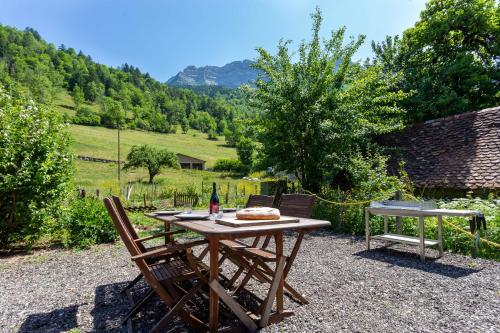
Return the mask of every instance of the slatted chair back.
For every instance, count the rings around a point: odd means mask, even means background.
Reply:
[[[279,206],[280,214],[285,216],[289,216],[305,218],[309,218],[311,217],[314,206],[316,200],[316,196],[312,195],[298,194],[282,194],[280,204]]]
[[[119,213],[114,203],[112,198],[106,198],[103,200],[106,208],[123,243],[124,243],[131,256],[135,256],[140,254],[143,252],[133,240],[133,236],[130,234],[130,230],[126,227],[122,217]]]
[[[262,195],[258,195],[250,194],[249,198],[246,204],[246,208],[253,207],[272,207],[273,205],[274,200],[274,196]]]
[[[121,217],[113,203],[113,200],[109,198],[105,198],[104,203],[121,238],[132,257],[139,255],[143,253],[135,243],[130,234],[125,226]],[[137,259],[135,262],[145,279],[151,287],[168,306],[173,306],[174,301],[150,270],[149,270],[147,262],[145,259]]]
[[[116,210],[119,215],[123,225],[126,229],[130,235],[133,240],[140,239],[130,220],[128,217],[124,207],[120,199],[116,196],[111,196],[113,203]],[[141,243],[137,243],[133,242],[139,247],[140,252],[145,252],[146,250],[145,246]]]

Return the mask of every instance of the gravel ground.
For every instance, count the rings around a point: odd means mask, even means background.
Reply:
[[[373,242],[374,250],[366,253],[362,239],[322,231],[307,236],[288,280],[310,300],[310,305],[300,306],[288,300],[284,304],[296,314],[279,324],[266,327],[263,332],[500,332],[500,263],[447,253],[443,258],[421,262],[416,254],[417,247],[395,246],[389,249],[380,248],[382,243]],[[126,326],[120,325],[120,319],[127,310],[127,301],[119,291],[138,273],[121,245],[101,245],[86,251],[76,252],[58,250],[37,252],[33,255],[5,257],[0,259],[0,332],[65,332],[75,329],[71,332],[126,332]],[[144,332],[161,317],[162,311],[155,311],[162,305],[156,299],[134,321],[135,331]],[[188,328],[178,319],[168,327],[168,332],[184,332]],[[145,292],[146,287],[142,285],[137,288],[137,294]],[[436,252],[429,250],[428,257],[436,256]],[[287,245],[291,247],[292,241],[287,237]]]

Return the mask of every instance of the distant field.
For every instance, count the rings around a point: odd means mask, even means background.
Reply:
[[[122,171],[120,184],[117,179],[117,164],[92,162],[78,160],[75,162],[76,170],[74,184],[76,188],[83,188],[90,194],[95,193],[95,189],[99,189],[101,194],[104,195],[124,193],[124,189],[127,184],[133,184],[133,189],[131,200],[135,202],[141,202],[143,193],[145,193],[150,201],[152,192],[155,191],[154,198],[157,200],[162,197],[171,197],[174,190],[182,192],[193,191],[200,194],[203,186],[204,190],[204,195],[200,204],[203,206],[208,199],[211,189],[212,182],[216,182],[218,186],[218,192],[221,199],[221,203],[226,204],[226,194],[229,187],[229,192],[228,199],[232,205],[239,204],[243,204],[250,193],[259,193],[260,189],[260,185],[258,181],[249,181],[227,175],[222,173],[197,170],[184,170],[166,169],[159,175],[155,179],[155,187],[151,187],[147,182],[148,178],[146,170],[140,170],[125,172]]]
[[[217,141],[212,141],[207,139],[206,134],[195,131],[190,131],[186,134],[163,134],[151,132],[127,130],[121,130],[121,158],[125,159],[126,155],[133,145],[148,144],[160,148],[165,148],[176,153],[180,153],[198,158],[207,161],[207,167],[212,167],[217,159],[224,158],[236,158],[236,149],[225,146],[224,138],[222,137]],[[76,125],[70,125],[69,130],[73,139],[71,149],[75,154],[80,155],[111,159],[117,159],[117,130],[100,127],[95,127]]]
[[[224,138],[220,137],[218,141],[208,140],[206,134],[191,129],[188,133],[164,134],[144,131],[128,130],[121,130],[121,158],[123,162],[132,146],[146,144],[160,148],[165,148],[175,153],[180,153],[198,158],[206,161],[206,167],[212,167],[217,159],[237,157],[235,149],[226,146]],[[77,160],[75,164],[75,186],[85,188],[90,191],[98,190],[116,193],[122,189],[125,184],[138,182],[136,186],[148,180],[147,171],[143,169],[121,173],[121,183],[117,179],[117,166],[113,164],[100,163]],[[117,130],[108,128],[76,125],[69,125],[68,130],[72,138],[71,149],[74,154],[114,160],[118,159],[117,148]],[[181,170],[167,169],[155,178],[155,182],[161,187],[174,187],[180,190],[191,188],[201,189],[202,182],[208,186],[212,182],[233,186],[247,186],[253,189],[256,185],[221,173],[195,170]],[[55,107],[59,110],[71,116],[75,113],[73,100],[67,93],[61,92],[56,96]],[[97,105],[90,105],[95,111],[99,111]]]

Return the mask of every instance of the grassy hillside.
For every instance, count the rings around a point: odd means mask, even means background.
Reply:
[[[180,133],[174,134],[163,134],[151,132],[127,130],[121,130],[121,158],[125,159],[126,155],[133,145],[147,144],[161,148],[166,148],[176,153],[180,153],[202,159],[207,161],[207,167],[213,166],[216,160],[222,158],[235,158],[236,154],[235,149],[225,146],[225,142],[222,137],[217,141],[207,140],[206,134],[192,130],[185,134]],[[75,154],[89,156],[112,159],[117,159],[117,130],[100,127],[95,127],[75,125],[69,125],[69,131],[73,139],[72,150]]]
[[[68,116],[73,117],[76,113],[75,109],[75,105],[73,99],[66,90],[62,90],[58,93],[57,93],[54,99],[54,107],[58,110],[68,115]],[[85,106],[89,107],[92,111],[96,112],[100,112],[100,108],[97,104],[85,103]]]

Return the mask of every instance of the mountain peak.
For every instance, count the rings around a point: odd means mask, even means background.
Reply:
[[[176,86],[192,86],[215,85],[230,88],[237,88],[243,84],[250,83],[256,79],[258,71],[250,66],[255,62],[246,59],[241,61],[234,61],[220,67],[216,66],[209,66],[197,67],[193,65],[188,66],[182,71],[168,80],[167,83]]]

